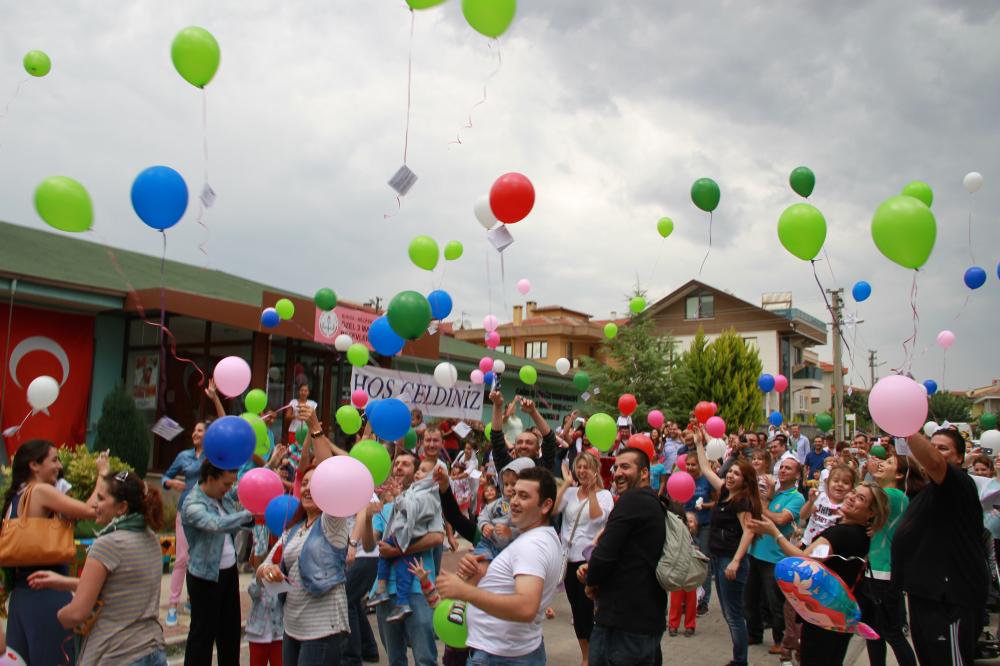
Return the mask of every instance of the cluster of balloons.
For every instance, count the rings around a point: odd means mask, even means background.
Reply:
[[[343,405],[339,407],[335,413],[335,419],[338,425],[343,432],[348,435],[353,435],[360,431],[362,426],[362,417],[355,404]],[[365,394],[365,402],[367,402],[367,394]]]
[[[933,194],[928,184],[918,181],[913,181],[905,186],[901,194],[887,199],[878,207],[872,219],[871,230],[873,241],[880,252],[892,261],[906,268],[918,269],[927,261],[933,249],[936,238],[936,221],[930,206],[933,200]]]
[[[295,309],[294,303],[289,298],[282,298],[277,300],[274,307],[264,308],[261,313],[261,325],[265,328],[273,328],[279,325],[280,321],[285,320],[290,320],[294,317]],[[320,298],[319,292],[317,292],[316,299]],[[334,308],[336,296],[333,294],[334,303]],[[326,290],[332,294],[332,290]]]
[[[758,378],[757,386],[762,392],[767,393],[774,391],[781,393],[787,389],[788,385],[788,380],[784,375],[780,374],[772,376],[771,374],[765,373]]]
[[[415,265],[424,270],[433,271],[438,263],[441,252],[437,242],[429,236],[419,235],[412,239],[408,249],[408,253],[411,260]],[[444,250],[444,256],[446,260],[451,261],[456,260],[462,256],[464,249],[462,243],[456,240],[447,241]]]
[[[493,184],[488,195],[479,198],[473,207],[475,216],[482,226],[488,230],[493,228],[498,221],[507,224],[512,224],[520,221],[528,215],[534,206],[535,194],[531,181],[524,175],[516,172],[512,172],[500,176]]]

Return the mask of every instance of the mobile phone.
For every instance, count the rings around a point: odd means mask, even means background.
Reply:
[[[980,450],[982,450],[983,454],[992,456],[994,453],[993,449],[989,447],[984,447]]]

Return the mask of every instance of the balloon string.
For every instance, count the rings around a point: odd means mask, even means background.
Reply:
[[[709,242],[708,249],[699,269],[699,276],[701,276],[704,266],[711,251],[712,247],[712,233],[713,213],[714,212],[710,211],[709,238]]]
[[[953,321],[957,321],[960,317],[964,311],[970,300],[972,296],[972,293],[967,294],[965,299],[957,314],[954,317]]]
[[[976,265],[976,262],[973,251],[972,234],[972,222],[973,214],[971,208],[970,208],[968,220],[968,241],[970,256],[973,265]]]
[[[825,243],[822,248],[832,279],[835,284],[839,284],[832,267],[832,262],[826,248]]]
[[[839,338],[842,344],[847,348],[849,359],[853,367],[853,361],[854,353],[851,346],[847,341],[843,333],[843,328],[841,319],[833,309],[831,304],[828,298],[826,289],[822,285],[817,272],[815,259],[809,261],[810,262],[815,280],[825,304],[827,310],[831,317],[832,325],[839,333]],[[840,372],[842,368],[835,368],[833,372]]]
[[[910,303],[912,312],[913,322],[913,330],[911,336],[904,340],[902,344],[904,355],[904,362],[900,370],[900,374],[906,374],[909,372],[912,362],[916,344],[919,321],[919,316],[916,305],[917,289],[917,271],[915,268],[911,288]]]
[[[2,114],[0,114],[0,119],[6,119],[8,115],[10,106],[18,97],[21,89],[23,85],[30,80],[26,78],[20,81],[17,85],[15,91],[13,95],[6,103]],[[0,145],[2,145],[1,141]]]
[[[666,238],[661,238],[661,246],[656,254],[656,258],[653,265],[648,281],[648,284],[652,284],[655,277],[656,271],[662,255],[663,246],[665,242]]]
[[[492,298],[493,294],[492,283],[491,270],[489,258],[489,246],[486,249],[486,273],[488,285],[489,314],[493,314],[493,303]]]
[[[942,373],[942,379],[941,388],[945,389],[947,385],[946,383],[947,351],[947,347],[943,350]]]
[[[507,294],[506,289],[505,268],[503,252],[501,250],[500,255],[501,283],[501,292],[504,310],[504,314],[510,311],[507,303],[506,296]]]
[[[410,123],[411,105],[412,75],[412,57],[414,36],[415,12],[412,8],[410,9],[411,17],[410,36],[408,60],[407,75],[407,97],[406,116],[404,136],[403,164],[406,165],[408,152],[408,139]]]
[[[499,40],[493,39],[488,42],[489,49],[492,50],[495,44],[497,48],[496,53],[497,64],[495,69],[488,75],[483,84],[482,89],[482,96],[480,100],[473,104],[468,113],[468,119],[466,124],[458,129],[456,133],[456,139],[448,144],[462,144],[461,135],[462,129],[473,129],[473,113],[475,109],[483,104],[487,102],[487,87],[492,78],[500,71],[502,64],[501,52],[499,46]]]
[[[0,419],[3,418],[5,402],[6,385],[8,373],[9,360],[8,362],[11,340],[12,324],[14,304],[14,299],[17,287],[17,280],[13,278],[10,290],[8,308],[8,317],[5,342],[5,349],[3,359],[3,379],[0,385]],[[3,447],[3,451],[6,455],[6,447]]]
[[[207,93],[204,87],[202,89],[202,118],[203,140],[203,159],[204,173],[202,193],[209,188],[209,162],[208,141],[207,118]],[[204,223],[203,218],[205,211],[205,203],[203,197],[199,196],[199,206],[196,221],[196,223],[204,229],[203,239],[198,245],[198,249],[205,257],[207,267],[209,256],[207,250],[207,245],[210,239],[210,228]]]

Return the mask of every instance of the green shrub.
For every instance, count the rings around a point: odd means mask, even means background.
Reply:
[[[105,399],[102,406],[102,413],[97,425],[97,431],[94,449],[99,451],[110,450],[111,454],[127,462],[136,473],[144,477],[148,469],[150,446],[150,432],[141,415],[135,406],[132,395],[120,384]]]
[[[65,478],[72,486],[68,495],[81,501],[87,501],[93,492],[96,482],[97,471],[96,460],[99,454],[88,450],[85,444],[80,444],[73,448],[64,447],[59,450],[59,457],[63,467],[63,474]],[[132,466],[112,454],[109,460],[111,472],[128,471],[134,471]]]

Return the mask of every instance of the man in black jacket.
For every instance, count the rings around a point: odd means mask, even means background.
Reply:
[[[513,457],[508,449],[502,429],[504,418],[504,406],[502,393],[494,389],[489,395],[493,408],[491,439],[493,460],[497,471],[502,470],[515,457],[527,457],[535,461],[536,466],[540,466],[550,471],[554,471],[557,443],[555,436],[549,425],[538,411],[533,401],[518,398],[522,411],[530,415],[542,436],[540,442],[537,435],[531,430],[524,430],[515,440]]]
[[[643,450],[627,448],[616,456],[614,478],[619,499],[610,515],[605,529],[589,561],[578,569],[578,575],[597,604],[594,629],[591,635],[589,661],[590,666],[641,666],[661,663],[660,643],[665,627],[667,594],[659,585],[655,573],[666,535],[664,510],[655,492],[649,486],[649,459]]]

